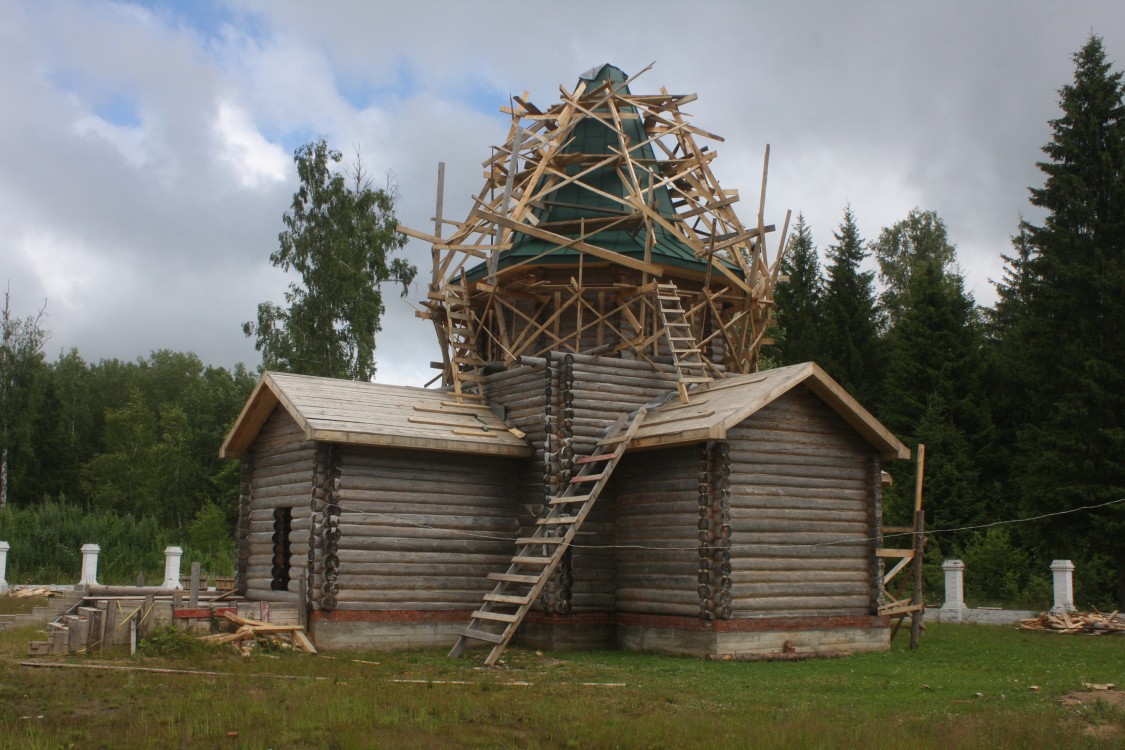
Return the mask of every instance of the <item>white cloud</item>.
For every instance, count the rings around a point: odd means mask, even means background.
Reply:
[[[245,188],[258,188],[265,184],[284,180],[287,175],[288,158],[285,152],[262,136],[246,111],[229,101],[219,101],[214,126],[216,136],[219,140],[223,160],[232,167],[241,185]]]

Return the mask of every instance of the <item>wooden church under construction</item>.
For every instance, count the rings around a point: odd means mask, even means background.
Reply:
[[[609,64],[590,71],[548,108],[514,96],[508,138],[483,162],[485,182],[466,218],[451,222],[442,215],[441,171],[433,233],[399,227],[432,245],[433,272],[420,315],[432,321],[439,344],[440,388],[410,388],[266,372],[221,449],[223,456],[242,459],[237,585],[247,598],[307,605],[312,636],[320,647],[386,648],[485,645],[492,665],[510,641],[550,648],[622,648],[708,657],[752,657],[887,649],[889,618],[909,606],[884,596],[881,494],[882,462],[910,457],[908,449],[814,363],[759,371],[759,354],[768,336],[786,233],[764,222],[765,168],[752,221],[739,219],[740,193],[720,186],[711,167],[720,138],[692,124],[684,108],[694,95],[632,94],[633,79]]]

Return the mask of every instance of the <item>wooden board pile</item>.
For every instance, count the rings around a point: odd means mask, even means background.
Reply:
[[[243,617],[230,613],[225,613],[221,616],[237,628],[231,632],[220,633],[201,637],[202,641],[213,644],[231,644],[243,652],[262,644],[287,648],[299,648],[313,655],[317,654],[317,650],[300,625],[280,625]]]
[[[1088,613],[1077,612],[1069,613],[1042,613],[1036,618],[1022,620],[1019,629],[1024,630],[1043,630],[1067,634],[1072,633],[1087,633],[1097,635],[1112,633],[1125,633],[1125,618],[1116,611],[1107,615],[1095,611]]]

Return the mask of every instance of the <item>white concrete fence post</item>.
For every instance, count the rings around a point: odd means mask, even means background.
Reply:
[[[181,560],[183,553],[182,547],[174,546],[168,546],[165,550],[165,565],[164,580],[161,587],[181,590],[183,587],[180,578]]]
[[[1049,565],[1053,575],[1053,591],[1054,605],[1050,611],[1055,614],[1075,611],[1073,588],[1073,572],[1076,568],[1071,560],[1055,560]]]
[[[964,601],[964,591],[963,576],[965,565],[960,559],[948,559],[943,562],[942,567],[945,577],[945,598],[939,614],[940,620],[944,622],[960,622],[969,613]]]
[[[4,593],[8,588],[8,584],[6,580],[6,573],[7,555],[11,545],[5,541],[0,541],[0,593]]]
[[[97,585],[97,578],[98,557],[100,550],[100,546],[96,544],[83,544],[80,549],[82,557],[81,577],[78,586],[79,588]]]

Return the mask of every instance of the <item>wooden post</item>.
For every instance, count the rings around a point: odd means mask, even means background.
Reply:
[[[198,607],[198,599],[200,587],[201,567],[200,562],[196,561],[191,563],[191,574],[189,596],[189,607],[194,608]]]
[[[299,624],[306,632],[308,628],[308,609],[306,573],[302,572],[299,577],[298,586],[298,610]]]
[[[912,605],[916,608],[911,612],[911,634],[910,649],[918,649],[924,616],[922,587],[923,583],[924,537],[925,515],[922,509],[922,499],[925,457],[925,444],[919,444],[917,450],[914,514],[914,533],[913,542],[914,556]]]
[[[108,648],[115,645],[115,640],[117,621],[116,617],[119,605],[117,601],[108,601],[104,616],[103,633],[103,647]]]

